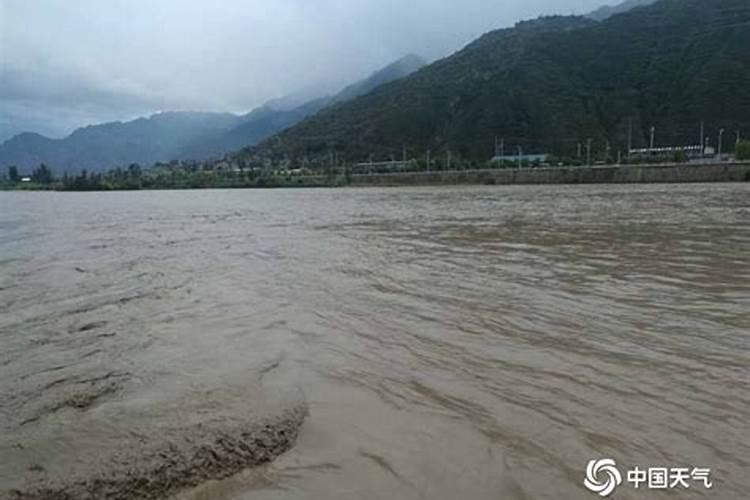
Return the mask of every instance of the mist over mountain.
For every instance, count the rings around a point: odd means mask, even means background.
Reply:
[[[62,139],[81,126],[147,116],[159,111],[182,110],[216,111],[242,114],[280,96],[292,95],[291,103],[282,104],[287,110],[332,93],[408,53],[420,54],[431,61],[446,56],[487,31],[543,14],[588,12],[612,0],[410,0],[315,0],[179,0],[76,1],[44,0],[24,1],[2,0],[0,8],[0,143],[26,130]]]
[[[56,172],[100,171],[136,163],[146,165],[178,159],[190,159],[199,160],[222,155],[252,145],[296,123],[330,105],[343,102],[371,91],[382,84],[409,75],[426,63],[416,56],[409,55],[376,72],[369,77],[347,87],[336,95],[313,99],[298,106],[298,97],[291,96],[287,99],[276,99],[242,116],[227,113],[167,112],[127,122],[114,122],[80,128],[64,139],[51,139],[35,133],[22,133],[0,144],[0,166],[14,165],[24,170],[29,170],[43,163]]]
[[[144,165],[172,159],[177,151],[207,135],[229,130],[241,122],[240,117],[231,114],[186,112],[169,112],[154,115],[148,118],[141,118],[128,122],[114,122],[80,128],[64,139],[52,139],[33,133],[19,134],[0,145],[0,166],[15,165],[25,171],[44,163],[56,172],[87,170],[94,171],[137,163]]]
[[[656,126],[656,144],[698,144],[699,122],[704,119],[707,136],[716,137],[719,128],[749,130],[750,122],[750,3],[745,0],[664,0],[598,21],[586,17],[556,16],[518,23],[515,27],[490,32],[458,52],[415,73],[347,103],[327,109],[241,154],[245,159],[326,158],[331,149],[351,161],[400,157],[404,146],[410,156],[452,153],[466,158],[487,159],[493,154],[495,137],[504,138],[508,151],[545,152],[574,156],[579,145],[591,139],[594,149],[603,150],[608,142],[613,151],[625,149],[631,120],[634,146],[648,145],[650,126]]]
[[[314,99],[292,108],[287,108],[288,100],[275,100],[253,111],[242,118],[242,123],[227,131],[221,132],[194,142],[180,152],[180,157],[194,159],[215,156],[228,152],[236,151],[244,147],[255,145],[276,133],[296,124],[329,106],[345,102],[368,93],[382,85],[410,75],[426,64],[423,59],[415,55],[408,55],[372,74],[365,79],[348,86],[335,95]]]
[[[589,18],[598,21],[603,21],[615,15],[630,11],[635,8],[650,5],[656,2],[656,0],[626,0],[619,4],[603,6],[585,16]]]
[[[32,133],[21,134],[0,145],[0,167],[16,164],[26,171],[44,162],[58,172],[86,169],[93,171],[136,163],[147,165],[160,161],[212,158],[248,147],[234,157],[248,160],[326,158],[332,149],[351,161],[400,157],[405,147],[410,156],[453,154],[478,161],[492,156],[496,136],[512,151],[545,152],[571,156],[590,139],[595,149],[624,150],[631,129],[633,146],[648,145],[650,126],[656,127],[656,144],[697,144],[700,120],[705,122],[707,135],[715,138],[720,127],[730,132],[750,129],[750,55],[750,4],[745,0],[658,0],[629,0],[619,5],[599,9],[586,16],[548,16],[485,34],[456,53],[425,67],[420,58],[409,55],[334,95],[310,99],[304,94],[275,99],[243,116],[215,113],[164,113],[126,123],[117,122],[80,129],[64,139],[51,139]]]
[[[374,90],[381,85],[403,78],[415,72],[425,66],[428,63],[422,58],[414,54],[410,54],[402,58],[374,73],[365,79],[347,87],[330,99],[331,103],[338,103],[347,101],[366,94]]]

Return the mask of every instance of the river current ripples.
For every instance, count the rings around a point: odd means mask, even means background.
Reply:
[[[295,448],[270,465],[180,493],[180,499],[574,499],[597,498],[583,487],[587,462],[612,457],[622,469],[655,466],[712,468],[713,488],[640,491],[625,483],[616,492],[616,499],[675,498],[745,499],[750,486],[750,184],[705,185],[555,186],[99,193],[0,193],[0,492],[69,467],[103,467],[96,450],[127,447],[128,439],[159,439],[159,429],[212,411],[233,420],[271,412],[282,401],[305,399],[310,411]]]

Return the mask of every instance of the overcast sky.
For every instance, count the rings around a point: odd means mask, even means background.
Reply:
[[[332,91],[364,76],[410,52],[432,60],[452,53],[482,33],[543,14],[585,13],[600,5],[619,3],[615,0],[0,0],[0,141],[22,131],[33,131],[60,138],[79,126],[113,120],[125,120],[163,110],[198,110],[246,112],[272,98],[307,90]]]

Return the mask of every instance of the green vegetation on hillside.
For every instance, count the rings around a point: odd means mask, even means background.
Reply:
[[[657,0],[625,0],[624,2],[614,5],[605,5],[586,15],[586,17],[599,21],[603,21],[614,15],[627,12],[635,8],[653,4]]]
[[[743,161],[750,160],[750,140],[744,140],[737,143],[736,150],[736,156],[737,160]]]
[[[580,17],[552,17],[521,23],[513,28],[488,33],[461,51],[406,78],[381,87],[364,97],[323,111],[254,148],[249,148],[236,156],[252,163],[288,160],[322,165],[332,150],[348,162],[400,158],[405,146],[410,156],[443,155],[450,151],[454,158],[482,161],[493,155],[495,137],[501,137],[511,155],[519,146],[525,152],[544,152],[577,159],[590,138],[593,158],[600,161],[625,149],[632,129],[632,147],[648,147],[652,124],[655,128],[655,146],[699,144],[700,121],[705,123],[705,134],[715,138],[719,128],[750,130],[750,9],[748,0],[662,0],[656,4],[598,22]]]

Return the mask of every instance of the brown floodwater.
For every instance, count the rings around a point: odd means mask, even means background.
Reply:
[[[293,449],[271,464],[177,494],[184,500],[369,499],[598,499],[583,485],[588,460],[612,457],[622,469],[654,466],[711,468],[713,487],[647,492],[623,483],[613,498],[676,498],[747,499],[750,483],[750,184],[567,186],[99,193],[0,193],[0,492],[66,477],[105,474],[108,468],[133,468],[144,443],[192,442],[191,433],[207,421],[232,426],[259,419],[304,400],[310,412]]]

